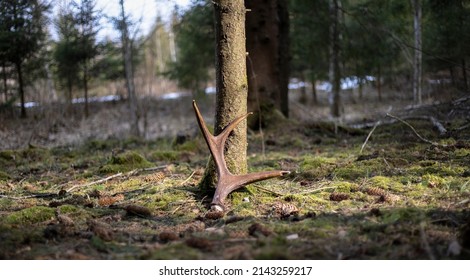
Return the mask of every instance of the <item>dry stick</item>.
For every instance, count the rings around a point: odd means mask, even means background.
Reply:
[[[273,194],[277,196],[281,196],[286,195],[281,193],[280,193],[267,189],[263,187],[257,186],[254,185],[255,188],[265,192]]]
[[[89,187],[90,186],[105,182],[118,177],[127,176],[131,176],[139,172],[146,171],[152,171],[164,168],[167,166],[158,166],[156,167],[137,169],[135,169],[126,173],[122,173],[122,172],[112,175],[102,179],[85,184],[81,185],[76,185],[72,187],[65,191],[68,193],[77,188]]]
[[[58,195],[55,193],[45,193],[43,194],[36,194],[24,196],[19,197],[3,195],[0,195],[0,198],[6,198],[15,200],[19,200],[31,198],[36,198],[49,197],[53,197]]]
[[[315,189],[314,189],[310,191],[299,193],[299,195],[302,195],[309,194],[325,190],[330,189],[335,189],[338,187],[334,186],[330,186],[326,187],[323,187]]]
[[[380,120],[378,121],[377,121],[371,131],[370,131],[363,144],[361,147],[359,154],[362,154],[362,152],[366,145],[370,137],[375,130],[380,123],[381,125],[381,120]]]
[[[115,174],[102,179],[85,184],[80,185],[76,185],[72,187],[65,191],[68,193],[77,188],[89,187],[90,186],[101,183],[105,182],[117,177],[123,176],[123,173],[121,172],[116,174]]]
[[[441,136],[446,134],[447,132],[447,131],[443,125],[436,119],[434,117],[430,116],[429,118],[432,123],[438,130]]]
[[[197,171],[193,171],[187,179],[184,180],[186,181],[183,181],[180,185],[182,186],[186,184],[193,176],[196,172]]]
[[[470,123],[467,124],[462,126],[456,129],[458,131],[464,130],[465,129],[469,127],[470,127]]]
[[[424,138],[418,133],[412,125],[405,121],[399,118],[388,113],[386,115],[389,117],[393,118],[403,123],[409,127],[415,134],[419,139],[426,143],[430,144],[434,146],[442,146],[444,147],[448,145],[440,145],[436,142],[431,141]]]

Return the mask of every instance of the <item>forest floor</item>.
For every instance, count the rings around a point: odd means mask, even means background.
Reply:
[[[148,113],[146,140],[115,136],[125,131],[126,107],[121,104],[94,105],[89,120],[78,118],[54,118],[47,112],[37,112],[27,120],[13,120],[0,123],[1,146],[0,154],[0,259],[470,259],[470,98],[461,96],[434,104],[410,108],[372,103],[368,103],[346,123],[323,122],[328,108],[294,103],[291,108],[296,111],[291,119],[277,118],[276,125],[264,128],[263,133],[249,131],[248,163],[250,171],[271,170],[289,170],[291,175],[254,184],[233,193],[228,197],[229,209],[225,217],[213,220],[206,217],[212,194],[197,188],[210,153],[197,129],[190,98],[156,103],[146,102]],[[213,101],[206,100],[199,103],[209,124]],[[361,128],[351,124],[372,123]],[[347,107],[350,113],[359,104]],[[385,116],[386,111],[400,119]],[[439,123],[447,130],[439,131]]]

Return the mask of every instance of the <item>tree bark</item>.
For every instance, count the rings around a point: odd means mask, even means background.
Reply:
[[[464,85],[463,83],[463,88],[466,92],[469,88],[468,85],[468,81],[466,67],[465,58],[463,58],[461,63],[462,67],[462,71],[463,81]]]
[[[341,111],[340,84],[341,76],[339,59],[340,45],[339,17],[339,0],[330,0],[329,6],[330,12],[330,37],[329,80],[332,86],[329,99],[330,101],[331,115],[336,118],[341,116]]]
[[[120,0],[121,12],[121,36],[123,52],[124,63],[126,82],[126,86],[128,94],[131,122],[131,127],[130,131],[133,136],[140,137],[139,120],[139,114],[137,106],[137,100],[135,92],[134,78],[132,56],[132,46],[131,41],[129,37],[128,30],[126,15],[125,13],[123,0]]]
[[[27,116],[25,106],[24,86],[23,76],[22,67],[22,63],[20,62],[16,62],[15,65],[17,70],[18,80],[19,92],[21,103],[21,113],[20,117],[22,118],[26,118]]]
[[[6,103],[8,99],[8,92],[7,77],[5,61],[2,61],[2,76],[3,84],[4,98],[4,102]]]
[[[315,75],[314,71],[311,71],[310,77],[310,81],[312,85],[312,103],[313,105],[317,105],[318,103],[317,93],[316,86],[316,73]]]
[[[247,81],[245,35],[245,8],[243,0],[214,0],[216,39],[216,107],[214,135],[218,135],[223,129],[227,125],[236,118],[247,113],[247,92],[248,88]],[[225,158],[229,170],[234,174],[243,174],[247,172],[247,161],[246,157],[247,143],[247,127],[245,119],[237,126],[229,137],[225,149]],[[206,188],[214,185],[216,178],[215,170],[212,163],[209,164],[205,174],[200,184],[202,188]]]
[[[290,39],[289,35],[290,31],[290,27],[288,5],[287,0],[277,0],[277,7],[279,22],[279,59],[280,81],[280,87],[281,111],[285,117],[289,117],[289,109],[288,90],[290,71]]]
[[[83,77],[84,95],[84,103],[85,101],[84,107],[85,105],[84,110],[85,118],[88,118],[89,114],[88,93],[88,66],[86,62],[85,61],[83,72],[84,70]]]
[[[376,82],[378,97],[378,101],[381,102],[382,100],[382,84],[381,86],[382,72],[381,66],[379,63],[378,67],[377,78],[377,84]]]
[[[287,4],[285,0],[269,0],[265,1],[251,0],[246,0],[245,3],[249,11],[246,17],[246,46],[248,53],[248,84],[249,88],[248,93],[248,102],[249,110],[256,112],[255,118],[260,116],[259,109],[272,108],[280,110],[284,116],[288,117],[288,87],[289,65],[289,43],[288,39],[289,31]]]
[[[418,104],[422,104],[422,46],[421,29],[422,7],[420,0],[412,0],[413,11],[414,19],[414,23],[413,27],[414,31],[414,52],[413,75],[413,95],[414,103]]]

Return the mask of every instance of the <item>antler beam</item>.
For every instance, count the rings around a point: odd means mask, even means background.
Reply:
[[[224,145],[231,131],[243,120],[251,113],[238,117],[226,126],[221,133],[215,136],[210,133],[195,101],[193,99],[193,105],[198,123],[215,163],[218,180],[216,186],[216,190],[211,205],[211,210],[221,212],[225,210],[224,204],[225,200],[229,193],[248,184],[264,180],[289,174],[289,171],[268,171],[252,173],[240,175],[235,175],[230,172],[227,167],[224,156]]]

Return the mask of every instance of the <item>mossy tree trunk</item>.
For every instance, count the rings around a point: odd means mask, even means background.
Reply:
[[[259,114],[258,111],[267,108],[272,108],[280,110],[284,116],[288,117],[288,88],[289,66],[289,18],[287,4],[286,0],[269,0],[265,1],[249,0],[245,1],[248,10],[246,24],[248,60],[249,93],[248,98],[248,102],[249,110],[255,112],[254,118],[258,118]],[[261,112],[261,115],[265,113],[270,112]]]
[[[245,14],[246,12],[243,0],[214,0],[216,39],[216,110],[214,131],[216,136],[222,131],[224,127],[237,117],[246,114],[247,110],[247,93],[248,87],[247,83],[246,60],[245,33]],[[234,174],[243,174],[247,172],[247,161],[246,157],[247,143],[247,130],[246,121],[242,121],[228,138],[225,150],[225,158],[229,170]],[[216,176],[212,159],[207,168],[204,176],[200,184],[204,189],[215,184]]]

